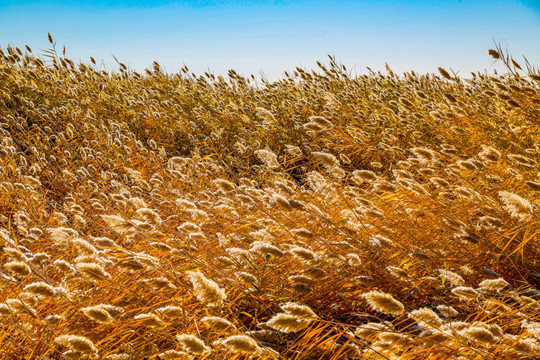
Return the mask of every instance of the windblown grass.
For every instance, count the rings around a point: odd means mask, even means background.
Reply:
[[[528,64],[526,71],[499,48],[488,53],[508,65],[508,73],[497,75],[477,73],[467,80],[440,68],[440,74],[382,73],[354,76],[332,58],[315,72],[297,69],[280,81],[258,83],[231,70],[228,77],[190,74],[187,68],[169,75],[156,63],[142,75],[121,64],[118,72],[105,72],[94,64],[75,63],[52,49],[43,56],[9,46],[0,53],[0,266],[0,358],[7,359],[236,359],[251,357],[278,359],[531,359],[540,354],[540,210],[540,75]]]

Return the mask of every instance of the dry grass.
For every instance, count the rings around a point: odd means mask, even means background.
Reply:
[[[142,75],[121,64],[118,72],[104,72],[94,64],[77,64],[52,50],[41,56],[9,46],[0,55],[0,269],[0,358],[5,359],[237,359],[250,357],[278,359],[531,359],[540,353],[540,236],[540,75],[528,65],[526,72],[498,49],[489,54],[508,64],[508,73],[493,76],[479,73],[465,80],[441,68],[439,75],[376,73],[354,77],[332,59],[316,71],[297,70],[280,81],[259,83],[230,71],[228,78],[207,74],[198,77],[185,68],[177,74],[165,74],[157,63]]]

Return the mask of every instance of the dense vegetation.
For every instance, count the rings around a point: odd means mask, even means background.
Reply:
[[[52,49],[41,55],[9,46],[0,52],[0,358],[5,359],[225,359],[254,357],[277,359],[531,359],[540,353],[540,125],[540,75],[528,63],[525,70],[499,48],[488,53],[508,66],[505,74],[476,73],[466,80],[442,68],[437,75],[378,73],[354,76],[332,58],[315,71],[298,69],[275,83],[243,77],[231,70],[228,77],[191,74],[185,66],[178,74],[166,74],[156,62],[142,75],[120,63],[118,71],[106,72],[93,62],[77,64]]]

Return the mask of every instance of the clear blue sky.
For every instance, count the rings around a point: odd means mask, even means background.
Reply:
[[[0,0],[0,47],[5,48],[9,44],[22,47],[27,44],[37,52],[48,47],[47,32],[52,34],[59,48],[67,46],[67,56],[74,60],[88,62],[91,55],[110,69],[116,67],[111,53],[131,68],[140,71],[157,59],[168,72],[177,72],[184,62],[193,72],[200,73],[209,70],[215,73],[225,73],[232,68],[244,74],[264,72],[269,79],[276,79],[285,71],[296,67],[315,68],[315,60],[325,60],[327,54],[333,54],[346,65],[360,73],[366,73],[366,66],[376,70],[384,69],[385,61],[397,72],[409,71],[432,72],[439,66],[452,69],[466,75],[471,71],[492,70],[496,68],[486,49],[493,47],[493,39],[503,42],[518,61],[525,55],[532,64],[540,65],[540,0],[502,0],[480,1],[468,0],[424,1],[390,0],[368,1],[331,0],[323,1],[293,0],[196,1],[102,0],[69,1],[65,0]]]

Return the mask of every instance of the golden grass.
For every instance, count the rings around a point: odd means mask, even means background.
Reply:
[[[142,75],[121,64],[118,72],[104,72],[95,64],[78,63],[57,54],[53,48],[40,57],[10,46],[0,52],[0,266],[0,359],[237,359],[251,357],[279,359],[531,359],[540,353],[540,214],[540,75],[527,63],[527,72],[499,48],[488,53],[506,64],[509,72],[499,75],[475,74],[468,80],[440,68],[439,75],[389,72],[354,76],[332,58],[316,71],[298,69],[277,82],[259,82],[230,71],[228,77],[191,74],[185,66],[177,75],[164,73],[157,62]]]

